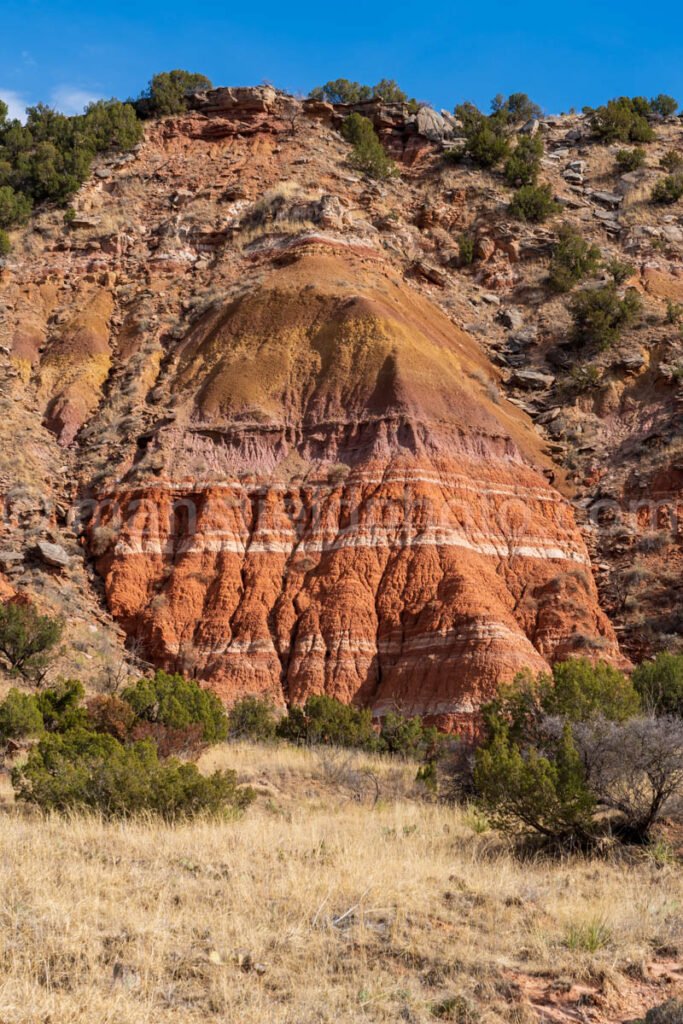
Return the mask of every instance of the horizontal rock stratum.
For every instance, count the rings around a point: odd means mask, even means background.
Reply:
[[[174,420],[154,434],[146,452],[164,471],[154,485],[109,494],[118,540],[99,561],[111,610],[130,634],[143,638],[159,664],[189,666],[228,700],[244,694],[263,694],[281,704],[321,693],[371,706],[378,713],[392,707],[453,723],[470,714],[498,683],[526,666],[536,670],[587,645],[616,655],[612,629],[599,609],[587,554],[567,503],[547,482],[537,440],[523,414],[497,397],[490,368],[472,339],[405,283],[378,257],[319,242],[290,252],[286,264],[273,266],[255,291],[204,316],[180,343],[171,391],[175,397]],[[205,469],[201,488],[190,484],[198,459]]]

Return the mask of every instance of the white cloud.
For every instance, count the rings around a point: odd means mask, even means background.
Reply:
[[[67,85],[61,85],[54,88],[51,95],[51,105],[63,113],[69,115],[82,113],[84,108],[90,103],[102,98],[99,94]]]
[[[10,119],[18,118],[21,122],[25,120],[25,109],[29,102],[19,93],[13,90],[0,88],[0,99],[7,104],[9,112]]]

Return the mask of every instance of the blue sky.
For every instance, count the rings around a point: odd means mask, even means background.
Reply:
[[[485,107],[496,92],[526,91],[549,113],[600,102],[614,95],[669,93],[683,101],[683,39],[680,4],[662,0],[654,7],[631,1],[578,0],[568,5],[545,0],[492,0],[488,4],[433,1],[421,3],[289,3],[261,0],[257,3],[172,0],[61,2],[57,0],[2,0],[0,7],[0,92],[14,112],[41,99],[69,113],[78,112],[90,98],[137,95],[154,72],[179,67],[207,74],[217,84],[255,84],[265,79],[286,90],[304,92],[327,79],[344,76],[372,84],[382,77],[394,77],[412,95],[438,106],[451,108],[465,97]]]

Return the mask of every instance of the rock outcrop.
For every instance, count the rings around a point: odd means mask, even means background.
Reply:
[[[204,317],[177,346],[171,389],[175,417],[148,438],[144,456],[158,468],[155,484],[103,494],[98,529],[111,528],[112,544],[99,559],[110,609],[130,634],[142,639],[156,662],[206,678],[228,700],[251,692],[298,704],[316,692],[369,705],[379,714],[393,706],[451,724],[468,720],[482,699],[523,667],[541,669],[557,657],[590,651],[616,656],[615,636],[599,609],[586,551],[567,504],[541,474],[546,463],[525,417],[492,394],[492,371],[472,340],[395,276],[378,255],[373,259],[329,244],[299,247],[285,266],[273,266],[258,289]]]
[[[609,258],[637,260],[632,279],[647,306],[647,330],[632,329],[614,349],[573,366],[567,302],[546,289],[547,266],[561,220],[534,227],[505,217],[509,194],[492,174],[440,160],[444,148],[457,143],[459,127],[451,115],[374,101],[353,108],[297,99],[266,87],[201,92],[183,115],[147,124],[145,142],[131,154],[103,157],[77,196],[69,226],[57,211],[39,211],[34,232],[18,234],[2,273],[0,369],[3,381],[0,476],[6,511],[0,532],[0,594],[26,594],[64,617],[84,658],[71,671],[81,675],[100,658],[87,637],[92,618],[116,647],[118,624],[136,651],[151,662],[197,675],[229,701],[244,693],[265,693],[282,705],[321,691],[382,710],[393,706],[462,727],[502,679],[574,654],[621,659],[606,607],[625,637],[627,653],[651,653],[679,635],[681,467],[675,438],[680,435],[681,336],[666,319],[666,301],[681,303],[681,258],[674,214],[643,204],[655,166],[610,180],[607,148],[588,141],[582,117],[570,116],[533,122],[546,145],[543,169],[571,222]],[[337,128],[352,108],[367,115],[401,168],[400,176],[378,183],[358,174]],[[626,583],[637,559],[639,609],[650,592],[647,623],[636,626]],[[62,566],[40,556],[40,543],[63,548]],[[645,527],[641,498],[652,495],[656,506]],[[678,125],[660,127],[670,146]],[[459,243],[469,243],[472,263],[463,260]]]

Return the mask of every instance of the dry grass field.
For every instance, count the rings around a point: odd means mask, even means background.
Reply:
[[[258,800],[241,819],[169,827],[155,822],[105,823],[93,818],[45,818],[12,806],[6,782],[0,791],[0,1017],[1,1024],[145,1024],[217,1021],[239,1024],[324,1024],[328,1022],[434,1022],[628,1021],[683,988],[683,874],[664,847],[624,859],[519,860],[474,812],[435,805],[418,796],[412,782],[414,767],[366,757],[240,744],[216,748],[204,756],[205,767],[232,765],[259,790]]]

